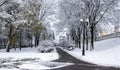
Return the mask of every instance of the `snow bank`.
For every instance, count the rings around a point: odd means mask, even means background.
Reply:
[[[67,51],[68,53],[79,59],[92,63],[100,65],[109,66],[117,66],[115,67],[119,66],[120,68],[120,54],[119,56],[120,50],[120,38],[113,38],[115,39],[110,39],[101,41],[95,42],[95,50],[91,51],[86,51],[86,55],[85,56],[81,56],[81,54],[82,54],[80,49],[78,49],[78,48],[72,51]]]

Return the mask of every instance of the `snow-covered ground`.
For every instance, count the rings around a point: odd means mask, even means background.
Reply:
[[[111,66],[120,67],[120,54],[119,56],[120,50],[120,38],[113,38],[115,39],[110,39],[101,41],[95,42],[95,50],[91,51],[86,51],[86,55],[84,56],[80,55],[82,54],[80,49],[78,49],[78,48],[72,51],[67,51],[68,53],[81,60],[82,60],[92,63],[100,65],[109,66]]]
[[[16,51],[13,49],[11,49],[9,53],[5,52],[5,48],[4,50],[0,50],[0,58],[13,58],[17,59],[30,58],[38,58],[42,61],[50,61],[55,60],[59,58],[57,53],[55,51],[51,53],[41,53],[37,52],[37,48],[24,48],[20,51],[18,48]]]
[[[17,49],[16,51],[13,49],[11,49],[11,51],[9,53],[5,52],[5,49],[0,50],[0,70],[37,70],[52,69],[62,67],[69,65],[71,65],[71,63],[66,63],[52,62],[50,61],[58,59],[59,57],[58,53],[55,51],[54,51],[50,53],[39,53],[37,50],[37,48],[22,48],[22,49],[21,51]]]

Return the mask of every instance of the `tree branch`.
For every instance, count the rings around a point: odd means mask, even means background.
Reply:
[[[0,5],[1,6],[5,4],[7,2],[9,2],[7,0],[5,1],[1,4]]]

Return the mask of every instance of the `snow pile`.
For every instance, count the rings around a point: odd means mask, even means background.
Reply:
[[[78,48],[72,51],[67,51],[67,52],[77,58],[88,62],[93,63],[100,65],[111,66],[119,66],[120,68],[120,54],[119,56],[120,50],[120,38],[113,38],[115,39],[110,39],[101,41],[95,42],[95,50],[91,51],[86,51],[86,55],[84,56],[80,55],[82,54],[80,49],[78,49]]]

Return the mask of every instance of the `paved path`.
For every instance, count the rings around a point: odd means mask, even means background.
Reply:
[[[110,67],[100,66],[86,62],[79,60],[70,55],[61,49],[59,48],[57,48],[57,51],[60,57],[57,61],[56,59],[55,62],[67,62],[74,63],[74,65],[72,65],[60,68],[56,69],[51,69],[54,70],[120,70],[120,68]],[[53,62],[54,62],[54,61],[53,60]]]

